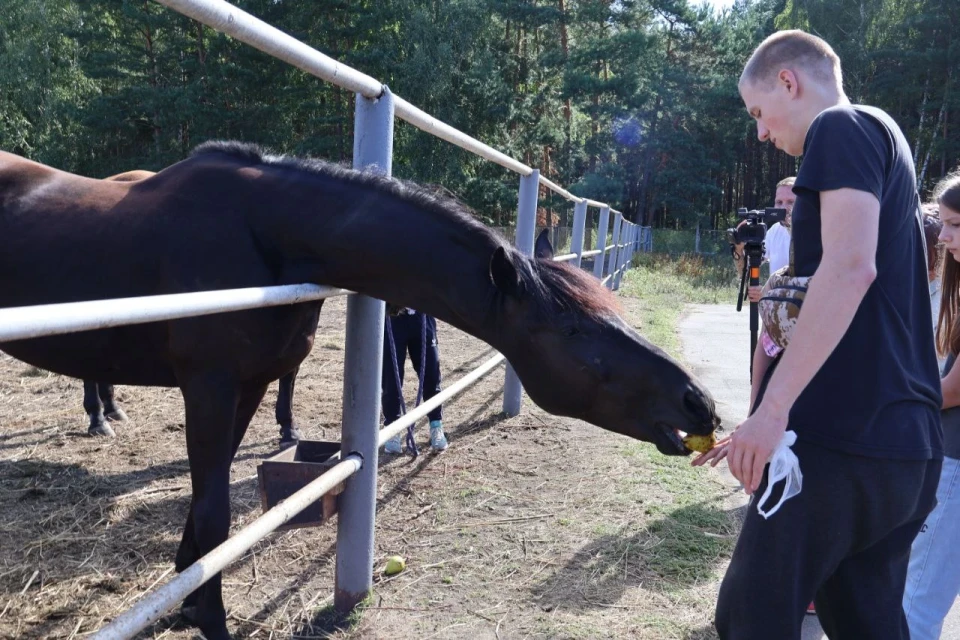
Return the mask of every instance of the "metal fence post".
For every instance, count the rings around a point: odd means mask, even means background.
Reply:
[[[622,255],[620,256],[616,287],[618,290],[624,274],[629,269],[629,260],[631,244],[631,236],[633,232],[634,225],[628,221],[624,219],[621,229],[621,235]]]
[[[614,290],[617,278],[616,273],[618,265],[617,261],[619,253],[618,247],[622,215],[619,213],[615,213],[613,223],[612,244],[613,248],[610,257],[609,266],[610,264],[609,273],[611,277],[608,281],[607,285],[609,289]]]
[[[534,169],[530,175],[521,177],[520,182],[517,224],[515,245],[525,255],[532,255],[534,246],[534,238],[539,186],[539,170]],[[507,416],[515,416],[519,414],[522,400],[522,385],[514,370],[508,361],[506,370],[504,386],[503,411]]]
[[[597,278],[602,280],[607,256],[606,251],[607,234],[610,210],[609,206],[603,206],[600,211],[600,216],[597,236],[596,249],[602,252],[595,257],[594,266],[594,274]]]
[[[345,490],[339,498],[334,608],[341,613],[348,613],[366,598],[372,589],[375,513],[377,489],[378,441],[381,395],[381,372],[385,305],[383,301],[360,295],[352,295],[348,297],[343,396],[342,455],[357,452],[363,457],[363,467],[347,482]],[[355,112],[354,168],[375,166],[377,171],[390,176],[392,167],[394,115],[394,101],[392,95],[386,87],[380,98],[368,99],[357,93]]]
[[[586,200],[582,200],[575,205],[574,211],[573,230],[571,245],[571,253],[577,253],[574,263],[577,267],[581,266],[587,206]]]
[[[623,272],[627,270],[627,257],[630,252],[630,234],[633,227],[629,220],[624,219],[620,224],[620,248],[617,257],[617,269],[616,282],[612,283],[615,289],[620,289],[620,280],[623,280]]]

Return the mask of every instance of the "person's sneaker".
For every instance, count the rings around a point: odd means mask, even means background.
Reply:
[[[816,614],[815,607],[813,602],[811,602],[808,606],[806,612],[809,615],[814,615]]]
[[[399,434],[392,438],[385,443],[384,448],[384,452],[391,454],[401,454],[403,451],[402,442]]]
[[[441,421],[430,421],[430,445],[433,451],[438,452],[445,451],[448,447],[448,443],[443,430]]]

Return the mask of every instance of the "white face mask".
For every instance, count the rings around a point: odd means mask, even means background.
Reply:
[[[769,463],[768,481],[766,489],[756,504],[758,513],[766,519],[773,515],[786,500],[800,493],[802,486],[802,475],[797,456],[789,449],[796,441],[796,433],[792,431],[786,431],[776,449],[771,456]],[[764,510],[763,505],[769,499],[774,485],[781,480],[785,480],[785,485],[780,499],[770,510]]]

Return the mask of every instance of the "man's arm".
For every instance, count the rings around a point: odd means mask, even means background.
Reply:
[[[843,337],[869,287],[876,277],[875,257],[878,239],[880,203],[873,194],[851,188],[820,192],[821,214],[822,260],[809,286],[791,341],[769,383],[763,399],[756,412],[741,425],[731,438],[729,461],[731,473],[744,484],[747,494],[755,491],[761,480],[764,466],[783,435],[791,407]]]

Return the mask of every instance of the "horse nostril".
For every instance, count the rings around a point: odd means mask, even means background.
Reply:
[[[684,394],[684,405],[688,412],[701,422],[707,424],[713,424],[713,412],[711,406],[706,397],[699,389],[691,388]]]

